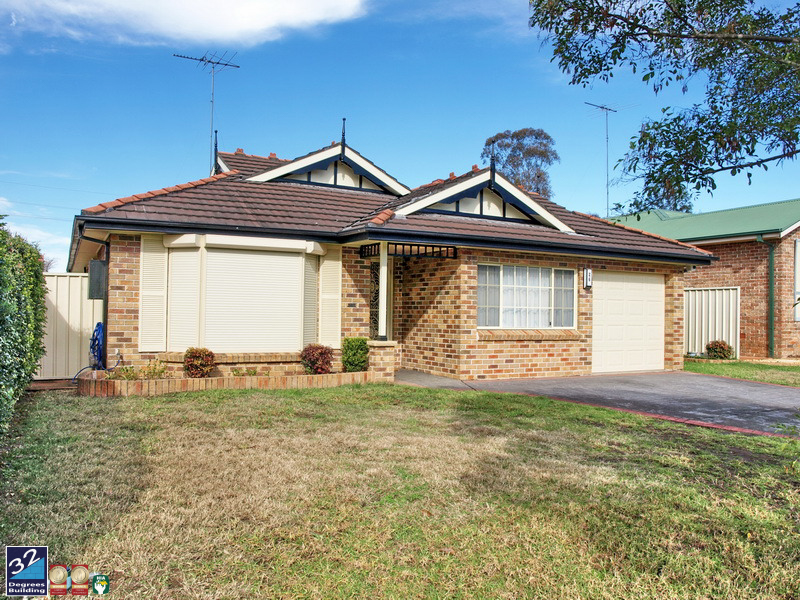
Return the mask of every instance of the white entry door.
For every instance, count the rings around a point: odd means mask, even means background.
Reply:
[[[600,271],[595,271],[593,289],[593,373],[660,370],[664,369],[664,354],[665,286],[664,275]]]

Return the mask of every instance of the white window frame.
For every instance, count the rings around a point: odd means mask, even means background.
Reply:
[[[477,329],[498,330],[507,330],[522,329],[539,330],[543,329],[554,330],[571,330],[577,328],[578,305],[578,276],[577,269],[542,265],[515,264],[511,263],[479,262],[478,267],[483,266],[496,267],[500,267],[500,284],[499,317],[497,326],[485,325],[477,325]],[[519,267],[532,268],[545,268],[550,269],[550,283],[549,287],[550,301],[550,314],[552,323],[553,312],[556,308],[554,304],[554,293],[555,291],[554,280],[556,270],[565,271],[569,271],[573,273],[573,317],[572,324],[567,326],[551,326],[529,327],[522,328],[514,327],[505,327],[502,325],[503,311],[503,277],[502,275],[503,267]],[[477,292],[479,283],[476,287],[476,324],[478,307],[477,300]]]

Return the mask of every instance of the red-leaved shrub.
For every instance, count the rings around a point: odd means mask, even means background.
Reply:
[[[722,340],[710,341],[706,346],[706,354],[709,359],[732,359],[734,355],[734,350],[728,343]]]
[[[184,370],[190,378],[201,378],[208,377],[215,367],[215,356],[213,352],[206,348],[193,348],[188,348],[184,356]]]
[[[332,367],[333,349],[329,347],[318,344],[309,344],[303,350],[301,354],[301,361],[307,373],[314,374],[326,374],[331,373]]]

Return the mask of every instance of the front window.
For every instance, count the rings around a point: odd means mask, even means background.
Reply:
[[[502,265],[478,265],[478,327],[521,329],[570,328],[575,327],[575,270]]]

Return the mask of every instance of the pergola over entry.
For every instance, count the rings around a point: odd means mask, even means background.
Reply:
[[[450,246],[391,243],[385,241],[361,246],[359,250],[360,258],[368,258],[379,257],[378,313],[378,340],[386,340],[388,328],[388,257],[419,257],[452,259],[457,258],[457,247]]]

